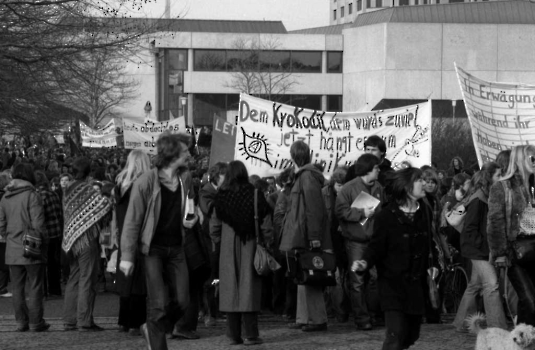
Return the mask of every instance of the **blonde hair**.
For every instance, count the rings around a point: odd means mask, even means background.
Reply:
[[[527,191],[529,191],[529,175],[533,172],[529,170],[532,166],[530,156],[531,155],[535,156],[535,146],[531,145],[524,145],[512,148],[508,166],[507,171],[499,180],[507,180],[511,178],[516,174],[519,174],[522,178],[523,183]]]
[[[116,183],[121,187],[121,193],[125,192],[137,178],[150,169],[150,160],[147,154],[140,150],[134,150],[130,152],[127,158],[126,164],[123,170],[118,174],[116,178]]]

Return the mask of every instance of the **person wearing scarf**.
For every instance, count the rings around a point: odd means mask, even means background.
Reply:
[[[220,311],[225,312],[227,316],[227,335],[230,339],[230,345],[242,344],[249,345],[261,344],[263,339],[259,338],[258,323],[258,312],[260,311],[262,282],[254,267],[253,262],[256,249],[255,208],[255,187],[249,183],[249,177],[244,164],[239,161],[233,161],[229,163],[224,181],[216,196],[215,203],[215,211],[210,220],[210,234],[217,247],[220,243],[219,288],[219,301]],[[266,247],[270,246],[273,235],[270,215],[268,215],[270,209],[263,193],[257,193],[258,218],[260,229],[259,235],[263,236]]]
[[[62,248],[68,255],[70,262],[70,274],[66,287],[63,314],[64,330],[69,331],[78,329],[80,331],[100,331],[104,329],[94,323],[93,316],[98,278],[99,263],[100,257],[99,234],[102,224],[109,221],[112,207],[109,199],[96,191],[86,180],[90,171],[90,160],[84,157],[80,157],[73,162],[74,180],[66,189],[64,196],[64,233]]]

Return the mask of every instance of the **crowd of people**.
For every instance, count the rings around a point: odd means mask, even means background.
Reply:
[[[105,288],[106,270],[112,273],[119,298],[118,330],[144,338],[148,349],[167,349],[168,336],[197,340],[198,321],[213,327],[218,319],[225,318],[230,344],[261,345],[258,312],[269,311],[284,317],[289,328],[306,332],[328,331],[329,318],[344,323],[352,319],[356,332],[386,327],[383,349],[407,349],[418,340],[422,323],[442,323],[443,308],[429,296],[428,269],[438,270],[437,282],[454,260],[470,270],[470,278],[452,326],[459,332],[467,332],[466,317],[479,311],[486,312],[488,326],[508,329],[508,319],[535,325],[535,264],[526,264],[515,252],[516,245],[535,234],[535,224],[530,224],[534,194],[535,146],[520,146],[501,152],[496,161],[487,163],[475,173],[466,170],[460,157],[452,158],[450,170],[442,171],[432,167],[392,169],[384,140],[374,135],[367,138],[364,153],[349,167],[337,167],[327,182],[321,166],[312,163],[309,145],[298,140],[289,148],[293,165],[275,178],[261,178],[248,172],[243,162],[217,163],[206,171],[190,166],[195,149],[190,135],[163,133],[157,141],[157,155],[152,158],[142,151],[107,150],[91,151],[84,156],[70,157],[61,152],[14,152],[6,147],[1,162],[0,189],[0,296],[12,297],[18,332],[48,330],[50,326],[44,318],[44,297],[64,296],[63,325],[65,331],[95,332],[104,330],[93,321],[96,294]],[[309,249],[336,256],[336,286],[297,283],[298,256]],[[267,276],[260,276],[252,264],[259,238],[282,268]],[[41,237],[40,257],[29,257],[24,253],[29,236]],[[500,295],[500,283],[510,286],[506,300]],[[360,206],[363,193],[372,198]],[[443,297],[443,283],[439,283],[438,294]]]

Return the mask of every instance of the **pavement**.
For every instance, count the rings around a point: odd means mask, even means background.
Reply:
[[[0,350],[34,350],[57,349],[88,350],[123,350],[146,349],[144,339],[140,337],[118,332],[117,318],[119,306],[119,297],[112,292],[98,293],[95,309],[95,322],[106,330],[101,332],[83,333],[76,331],[64,332],[61,317],[63,298],[54,298],[45,301],[45,320],[51,324],[49,331],[41,333],[20,333],[15,331],[16,325],[10,298],[0,298]],[[169,349],[207,350],[229,349],[238,350],[246,348],[261,350],[273,349],[296,350],[320,349],[325,350],[366,350],[381,349],[385,328],[378,328],[371,331],[356,331],[351,322],[340,324],[334,319],[329,320],[328,332],[305,333],[299,330],[290,330],[281,317],[270,314],[261,314],[259,321],[260,336],[264,341],[263,345],[250,346],[240,345],[230,346],[225,335],[225,320],[219,319],[215,327],[207,327],[200,321],[198,331],[201,338],[197,340],[168,340]],[[410,350],[473,350],[476,340],[475,335],[456,333],[450,323],[452,318],[445,317],[446,324],[423,325],[420,339]]]

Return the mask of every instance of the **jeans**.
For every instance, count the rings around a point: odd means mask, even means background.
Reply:
[[[382,350],[398,350],[407,349],[414,344],[419,337],[422,320],[422,316],[418,315],[412,315],[406,314],[400,311],[392,310],[385,312],[386,337],[383,344]]]
[[[357,274],[358,273],[349,273],[349,290],[352,308],[355,316],[355,324],[361,326],[371,322],[371,318],[367,304],[367,291],[370,278],[370,274],[367,270],[366,272]],[[346,240],[345,246],[348,259],[348,271],[350,271],[353,261],[362,259],[364,251],[368,244]]]
[[[61,295],[61,242],[61,237],[49,239],[48,251],[47,276],[48,294],[55,295]]]
[[[185,257],[184,251],[182,246],[164,246],[152,245],[150,249],[149,254],[144,257],[145,267],[145,274],[148,300],[147,325],[149,340],[152,349],[157,350],[167,350],[166,333],[171,332],[175,324],[184,314],[189,302],[189,275]]]
[[[227,312],[227,330],[226,334],[230,339],[235,340],[242,340],[242,327],[243,329],[243,334],[245,339],[259,338],[258,321],[258,314],[255,312]]]
[[[482,292],[488,327],[494,327],[507,329],[506,321],[499,289],[498,277],[494,266],[486,260],[472,260],[472,269],[471,278],[465,291],[463,296],[453,324],[457,329],[466,328],[465,319],[472,314],[477,312],[476,296]]]
[[[508,276],[518,296],[518,323],[524,323],[535,326],[535,267],[528,268],[513,264],[508,270]]]
[[[15,318],[19,328],[29,327],[32,331],[41,328],[45,323],[43,318],[44,310],[44,290],[43,286],[44,280],[44,264],[35,264],[33,265],[10,265],[10,271],[12,282],[12,301],[15,313]],[[28,300],[26,300],[26,291],[28,296]],[[25,290],[26,285],[29,290]]]
[[[197,329],[199,317],[199,311],[202,300],[203,290],[204,283],[209,276],[204,268],[198,268],[190,273],[189,286],[189,295],[190,299],[189,304],[182,318],[175,324],[175,329],[179,330],[196,331]]]
[[[84,327],[90,327],[94,324],[93,313],[97,291],[96,290],[100,256],[100,250],[97,238],[91,241],[89,246],[80,252],[78,256],[71,257],[70,266],[70,275],[65,290],[65,294],[63,314],[63,320],[65,325]]]
[[[350,304],[346,289],[347,279],[348,274],[345,267],[343,268],[338,267],[336,271],[336,279],[337,285],[335,286],[327,287],[325,291],[327,300],[330,300],[332,310],[338,321],[345,321],[348,319],[350,307]]]

